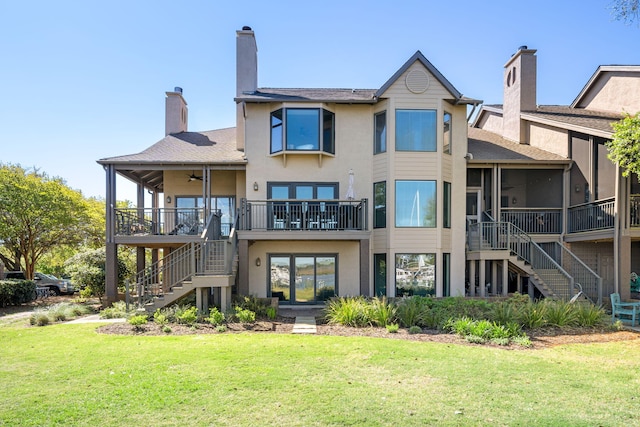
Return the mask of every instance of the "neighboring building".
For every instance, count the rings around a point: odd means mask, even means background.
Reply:
[[[205,132],[187,131],[187,107],[180,88],[166,94],[166,137],[141,153],[98,160],[107,173],[107,298],[112,301],[117,298],[115,258],[119,245],[136,246],[138,253],[139,287],[149,298],[161,296],[164,304],[196,288],[198,303],[204,310],[212,294],[214,302],[227,306],[233,285],[237,294],[279,298],[281,304],[305,304],[321,302],[335,295],[464,295],[465,217],[453,214],[453,206],[464,206],[467,144],[467,107],[481,102],[464,96],[418,51],[379,89],[266,89],[257,87],[257,48],[253,31],[248,26],[237,32],[237,127]],[[116,173],[138,183],[138,209],[116,209]],[[153,207],[144,208],[144,191],[153,193]],[[149,252],[153,265],[144,265]]]
[[[611,121],[620,120],[622,111],[640,111],[640,67],[600,67],[571,106],[538,106],[536,102],[536,51],[523,47],[505,64],[504,105],[482,106],[470,128],[467,108],[482,103],[464,96],[418,51],[379,89],[279,89],[258,87],[256,42],[253,30],[247,27],[237,32],[237,127],[203,132],[188,132],[187,105],[180,88],[166,94],[166,137],[140,153],[99,160],[107,175],[107,300],[114,301],[117,296],[116,254],[119,246],[134,246],[138,252],[137,292],[157,308],[195,290],[199,308],[205,310],[210,302],[227,307],[232,293],[277,298],[281,304],[318,304],[333,296],[374,295],[492,296],[518,291],[568,299],[582,292],[596,303],[613,291],[629,297],[629,273],[640,261],[640,221],[635,194],[640,194],[637,178],[626,179],[606,157],[605,140],[611,138]],[[138,184],[138,208],[116,209],[116,173]],[[144,207],[145,190],[153,194],[152,207]]]
[[[485,224],[472,229],[490,228],[493,220],[514,223],[568,273],[570,284],[579,283],[594,301],[618,291],[625,299],[630,296],[629,278],[632,271],[640,268],[640,219],[637,206],[640,190],[637,177],[623,178],[618,167],[607,158],[606,141],[613,137],[611,123],[620,120],[625,112],[634,113],[640,110],[640,66],[600,66],[570,106],[538,106],[536,99],[536,51],[523,46],[506,63],[504,69],[504,104],[482,106],[469,132],[469,151],[474,158],[468,162],[467,213],[474,220]],[[520,279],[524,277],[541,292],[571,297],[576,290],[562,286],[554,290],[554,281],[565,282],[555,273],[547,276],[548,289],[512,259],[494,256],[490,250],[483,250],[475,247],[468,254],[468,281],[476,284],[480,292],[488,290],[478,283],[497,285],[488,292],[494,292],[505,283],[504,291],[527,290]],[[582,262],[596,275],[586,272]],[[546,266],[541,269],[549,272],[553,267]],[[510,255],[515,254],[512,245]]]

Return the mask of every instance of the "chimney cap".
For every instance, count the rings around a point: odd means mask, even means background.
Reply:
[[[174,87],[174,92],[175,92],[182,94],[183,93],[183,89],[180,87]]]
[[[528,48],[528,46],[526,45],[522,45],[517,49],[520,50],[527,50]]]
[[[242,29],[244,31],[252,31],[252,28],[249,26],[243,26]]]

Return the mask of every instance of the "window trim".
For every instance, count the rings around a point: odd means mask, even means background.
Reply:
[[[281,107],[270,112],[270,142],[269,151],[271,155],[276,155],[289,153],[300,154],[309,153],[314,154],[319,153],[324,154],[335,155],[335,135],[336,121],[334,112],[323,107]],[[298,149],[296,148],[288,148],[287,139],[287,133],[288,111],[299,111],[303,110],[314,111],[318,113],[317,133],[318,132],[317,146],[313,148]],[[280,128],[279,135],[280,139],[278,149],[274,150],[274,128]],[[328,143],[324,138],[329,130],[330,140]],[[325,129],[325,123],[330,122],[330,129]],[[281,121],[274,125],[274,117]],[[277,117],[278,112],[281,118]],[[328,116],[331,120],[326,120]]]
[[[387,149],[387,111],[385,110],[374,114],[374,155],[379,154],[386,153]],[[384,128],[380,134],[378,132],[378,118],[382,117],[384,115]]]
[[[426,287],[424,288],[428,289],[432,289],[432,291],[427,293],[426,295],[436,296],[437,292],[437,279],[438,269],[437,265],[438,258],[436,252],[426,252],[422,253],[410,252],[396,252],[393,259],[395,275],[394,284],[394,293],[397,298],[398,296],[398,257],[403,256],[418,256],[423,255],[427,258],[431,256],[432,260],[433,272],[433,277],[432,288]],[[387,271],[388,273],[388,266]]]
[[[374,229],[382,229],[387,227],[387,208],[388,204],[387,201],[387,190],[386,181],[381,181],[377,182],[374,182],[373,187],[373,191],[374,201],[373,205],[374,207],[373,212],[374,218],[373,216]],[[382,224],[378,223],[378,214],[377,216],[378,209],[376,203],[376,195],[377,193],[376,189],[378,185],[382,185],[384,193],[384,204],[380,206],[382,206],[383,217],[382,218]]]
[[[395,202],[394,200],[395,226],[397,228],[437,228],[437,216],[438,203],[437,180],[418,180],[405,179],[401,180],[396,180],[395,183]],[[399,212],[398,197],[398,184],[405,182],[411,182],[428,183],[432,183],[433,187],[433,200],[435,200],[436,206],[434,206],[433,211],[434,217],[430,225],[399,225],[398,218],[399,220],[398,210]],[[416,218],[419,219],[417,215],[416,214]]]
[[[453,134],[452,129],[452,121],[453,117],[452,114],[445,110],[443,113],[443,153],[451,155],[452,153],[452,146],[453,142],[452,137]],[[449,129],[448,134],[446,130],[447,124],[449,125]],[[450,117],[448,122],[446,120],[447,115]]]
[[[438,139],[437,135],[438,133],[437,129],[438,123],[438,109],[422,109],[400,108],[395,109],[395,150],[398,152],[416,152],[433,153],[438,151]],[[400,148],[399,143],[402,139],[399,135],[400,130],[399,121],[399,114],[405,112],[418,112],[429,113],[429,117],[433,119],[433,123],[430,123],[433,127],[432,133],[428,134],[433,138],[432,144],[424,149],[411,148]]]
[[[443,198],[442,202],[443,208],[443,228],[451,229],[451,219],[452,217],[451,213],[452,199],[452,183],[445,181],[443,181]]]
[[[274,253],[267,253],[266,257],[268,261],[267,265],[268,267],[266,285],[266,293],[267,297],[272,297],[271,267],[272,259],[278,257],[282,258],[289,257],[289,300],[283,303],[289,305],[296,305],[300,306],[316,304],[325,300],[316,299],[318,287],[317,258],[325,258],[332,257],[334,261],[334,296],[339,296],[339,254],[334,252],[328,253],[309,253],[305,252],[299,253],[283,253],[278,252]],[[314,300],[306,302],[295,302],[295,259],[303,257],[313,257],[314,261]]]

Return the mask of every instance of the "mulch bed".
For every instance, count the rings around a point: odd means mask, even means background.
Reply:
[[[184,325],[170,324],[171,332],[163,332],[160,326],[151,322],[143,326],[142,330],[137,330],[127,323],[113,323],[97,327],[97,333],[144,336],[237,333],[292,333],[294,318],[279,318],[274,321],[257,321],[253,324],[228,323],[226,332],[218,332],[215,327],[207,324],[199,324],[194,328]],[[605,328],[544,328],[528,332],[532,345],[529,349],[539,349],[566,344],[610,342],[615,341],[627,341],[640,339],[640,333],[629,330],[615,331]],[[408,340],[422,342],[433,342],[449,344],[475,345],[456,335],[435,330],[426,329],[417,334],[409,334],[407,329],[402,328],[396,333],[389,333],[386,328],[374,327],[358,328],[318,323],[317,328],[317,335],[350,336]],[[503,346],[491,343],[487,343],[482,345],[503,349],[514,350],[522,350],[528,348],[515,344]]]

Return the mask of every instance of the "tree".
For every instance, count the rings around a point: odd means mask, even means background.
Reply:
[[[91,220],[91,208],[80,192],[69,188],[61,178],[56,177],[52,178],[36,170],[27,170],[18,165],[0,164],[0,249],[0,259],[9,270],[23,270],[27,278],[32,279],[36,263],[46,254],[58,247],[66,245],[75,246],[95,238],[96,227]]]
[[[640,112],[632,116],[628,114],[621,120],[611,124],[614,130],[613,139],[606,143],[609,152],[608,157],[622,169],[622,176],[627,177],[632,173],[640,175]]]
[[[85,286],[86,291],[83,290],[83,295],[88,294],[92,296],[97,296],[101,302],[105,292],[105,281],[106,251],[104,247],[97,249],[84,251],[76,254],[65,262],[65,268],[70,274],[73,282]],[[122,285],[131,274],[121,254],[118,254],[118,284]]]
[[[638,21],[640,9],[640,0],[613,0],[610,4],[611,13],[614,19],[621,21],[628,25],[634,22],[634,21]]]

